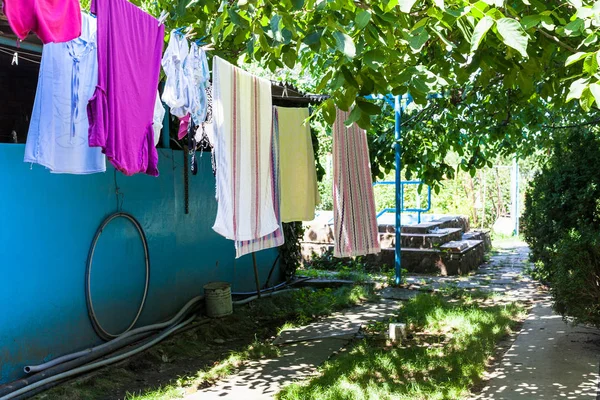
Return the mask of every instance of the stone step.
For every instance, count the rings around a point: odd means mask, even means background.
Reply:
[[[441,229],[441,222],[431,221],[433,222],[429,222],[418,224],[402,226],[401,231],[403,233],[426,234],[427,234],[437,229]]]
[[[478,268],[484,261],[485,250],[482,240],[467,240],[465,241],[454,241],[445,248],[442,245],[440,249],[422,249],[402,248],[402,255],[401,260],[403,268],[415,273],[438,273],[442,275],[462,275]]]
[[[445,229],[440,229],[432,233],[428,233],[424,234],[420,233],[402,233],[401,236],[402,241],[401,243],[403,248],[407,247],[410,248],[432,248],[439,247],[448,242],[462,239],[462,230],[459,228],[447,228]]]
[[[473,230],[469,232],[464,233],[462,239],[465,240],[482,240],[484,245],[485,252],[491,251],[492,248],[491,235],[489,230],[477,229],[478,230]]]
[[[437,226],[439,229],[450,228],[460,228],[464,232],[470,231],[469,221],[467,217],[461,216],[449,216],[447,217],[442,217],[436,220],[416,225],[402,225],[403,232],[410,233],[428,233],[427,229],[433,229]],[[395,233],[395,224],[379,224],[379,232],[386,233]],[[419,226],[425,226],[425,229],[420,229]]]
[[[481,240],[465,240],[461,245],[454,245],[454,249],[461,249],[452,251],[452,247],[445,250],[434,248],[401,248],[401,259],[402,267],[410,272],[419,273],[435,273],[443,275],[459,275],[466,274],[471,271],[478,268],[484,261],[484,253],[485,255],[484,242]],[[380,254],[366,256],[364,260],[368,265],[393,267],[395,263],[395,253],[394,248],[383,248]],[[333,245],[329,244],[322,244],[302,243],[302,253],[305,260],[309,260],[313,258],[314,254],[321,255],[328,251],[333,251]]]
[[[402,233],[402,247],[421,248],[429,248],[438,247],[447,242],[455,240],[460,240],[462,237],[462,232],[460,228],[447,228],[438,230],[433,233]],[[303,242],[317,244],[334,244],[333,229],[328,226],[323,226],[316,229],[312,228],[305,231]],[[395,233],[380,233],[380,242],[382,248],[395,248]]]

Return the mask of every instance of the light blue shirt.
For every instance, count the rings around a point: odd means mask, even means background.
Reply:
[[[96,43],[96,19],[82,12],[82,33],[80,37],[65,43],[51,43],[44,45],[36,94],[25,151],[24,162],[37,163],[44,166],[54,173],[86,174],[106,171],[105,157],[100,148],[89,148],[88,135],[89,122],[87,112],[87,104],[93,94],[98,81],[98,65]]]

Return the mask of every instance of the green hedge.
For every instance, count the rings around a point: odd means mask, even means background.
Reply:
[[[535,178],[526,196],[523,226],[526,240],[532,249],[532,258],[535,263],[534,276],[550,283],[555,309],[563,315],[573,317],[575,322],[590,323],[600,326],[600,140],[592,132],[576,130],[565,133],[558,139],[546,165]]]

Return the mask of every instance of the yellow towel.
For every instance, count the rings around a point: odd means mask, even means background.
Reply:
[[[308,108],[295,108],[275,107],[279,134],[280,164],[280,202],[281,218],[283,222],[302,221],[312,221],[315,217],[315,208],[320,200],[318,190],[314,154],[311,137],[310,128],[306,120],[309,116]]]

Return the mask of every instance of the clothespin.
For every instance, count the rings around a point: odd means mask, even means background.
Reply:
[[[189,27],[186,29],[185,38],[187,39],[191,38],[195,34],[194,29],[193,27]]]
[[[17,67],[19,62],[18,57],[18,52],[16,51],[14,52],[12,60],[11,65],[17,65]],[[17,49],[20,49],[20,39],[17,39]]]
[[[162,10],[160,15],[158,19],[158,24],[159,26],[164,23],[164,22],[166,19],[170,14],[170,13],[164,10]]]
[[[205,51],[209,51],[214,50],[214,48],[213,44],[208,44],[201,47],[201,49]]]
[[[288,90],[287,85],[284,85],[283,91],[282,93],[282,97],[288,97]]]

